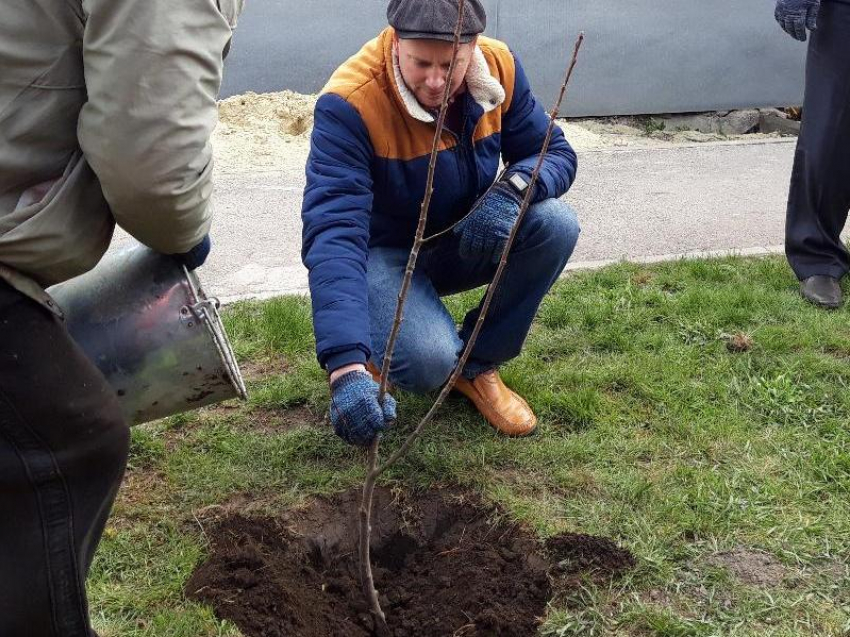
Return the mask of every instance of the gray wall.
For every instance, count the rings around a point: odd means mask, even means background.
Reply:
[[[805,47],[784,34],[773,19],[774,0],[485,0],[489,21],[487,34],[506,41],[520,56],[536,92],[548,107],[556,95],[578,30],[586,31],[586,39],[568,99],[566,114],[571,116],[686,112],[797,104],[801,103]],[[226,66],[222,97],[250,90],[260,92],[286,89],[316,93],[336,67],[385,26],[386,0],[247,0]]]

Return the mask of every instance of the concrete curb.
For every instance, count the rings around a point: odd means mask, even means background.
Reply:
[[[627,259],[618,259],[576,262],[568,264],[561,276],[563,278],[574,272],[593,270],[621,263],[652,264],[676,261],[698,259],[717,259],[729,257],[764,257],[784,254],[784,245],[776,246],[754,247],[738,249],[709,250],[688,252],[675,254],[651,255]],[[242,301],[260,301],[283,296],[300,296],[309,297],[309,287],[276,291],[267,291],[256,294],[248,294],[225,297],[219,297],[220,302],[224,305]]]
[[[730,257],[763,257],[784,254],[784,246],[753,247],[738,249],[706,250],[672,254],[652,255],[626,259],[617,259],[577,262],[568,264],[562,277],[573,271],[578,271],[598,269],[619,263],[652,264],[673,261],[699,259],[716,259]]]

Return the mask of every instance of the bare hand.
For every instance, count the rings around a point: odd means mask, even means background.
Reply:
[[[350,364],[337,369],[330,373],[329,381],[332,385],[336,380],[347,373],[351,371],[366,371],[365,365],[358,363],[353,363],[355,364]]]

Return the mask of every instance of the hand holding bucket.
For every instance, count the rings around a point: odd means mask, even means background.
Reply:
[[[139,424],[237,397],[247,399],[244,382],[218,312],[218,300],[206,297],[195,272],[189,271],[177,258],[155,252],[135,241],[109,252],[93,270],[79,277],[53,287],[48,291],[64,311],[70,334],[102,372],[117,393],[126,417],[131,424]]]

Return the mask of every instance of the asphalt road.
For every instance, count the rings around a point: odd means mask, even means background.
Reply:
[[[578,210],[583,230],[570,267],[586,267],[623,259],[647,261],[697,253],[735,252],[758,254],[782,249],[785,204],[794,150],[794,140],[759,142],[710,143],[664,148],[585,151],[580,154],[579,178],[566,198]],[[307,276],[300,260],[300,205],[304,179],[302,171],[219,173],[216,180],[216,220],[213,231],[214,251],[201,272],[207,290],[225,300],[307,292]]]

